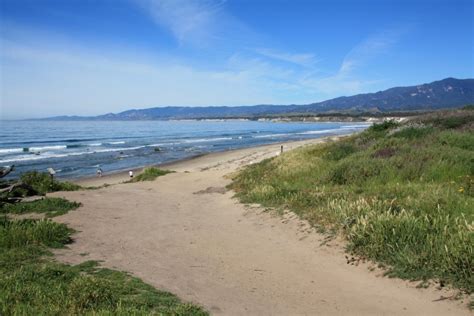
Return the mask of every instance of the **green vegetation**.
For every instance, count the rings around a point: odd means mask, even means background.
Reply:
[[[10,204],[5,203],[5,204],[0,206],[0,213],[18,214],[33,213],[45,213],[47,217],[52,217],[62,215],[66,213],[70,210],[74,209],[80,206],[80,203],[70,201],[60,198],[47,197],[43,199],[30,202],[26,202]]]
[[[156,178],[173,172],[174,171],[164,170],[154,167],[148,167],[144,169],[142,173],[130,180],[129,182],[152,181],[156,179]]]
[[[235,176],[232,187],[244,203],[259,203],[265,206],[280,209],[289,209],[319,228],[334,234],[339,233],[348,239],[348,251],[360,256],[374,260],[387,267],[389,275],[418,280],[437,279],[442,284],[449,283],[470,293],[474,291],[474,177],[474,135],[473,131],[474,113],[470,110],[459,110],[415,118],[403,124],[390,121],[375,125],[358,135],[346,138],[341,141],[301,148],[248,167]]]
[[[29,186],[39,194],[43,195],[50,192],[61,191],[71,191],[80,190],[81,186],[73,183],[67,182],[61,182],[55,179],[51,179],[50,174],[34,171],[30,171],[32,172],[27,172],[21,175],[20,180],[25,184]]]
[[[6,188],[15,185],[12,189],[1,193],[0,196],[0,201],[5,200],[35,195],[44,195],[47,193],[59,191],[72,191],[84,189],[84,188],[76,184],[68,182],[64,182],[53,179],[51,177],[48,173],[44,173],[35,171],[27,172],[21,175],[20,181],[0,181],[0,188]]]
[[[107,315],[208,315],[201,308],[191,304],[182,303],[177,297],[172,294],[158,290],[131,276],[126,273],[98,267],[97,262],[90,261],[74,266],[55,262],[49,248],[62,248],[70,242],[73,231],[64,224],[56,223],[49,219],[31,219],[13,220],[8,218],[6,214],[45,213],[49,216],[56,216],[78,207],[78,203],[58,198],[46,198],[32,202],[21,202],[13,204],[4,204],[0,206],[0,239],[0,315],[68,315],[72,314]],[[36,185],[35,190],[50,190],[41,186],[42,180],[28,182]],[[29,179],[42,179],[35,175]]]

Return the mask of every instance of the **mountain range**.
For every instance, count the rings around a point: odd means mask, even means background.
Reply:
[[[328,113],[345,113],[349,114],[390,112],[401,111],[423,111],[461,107],[468,104],[474,104],[474,79],[463,79],[447,78],[442,80],[420,85],[403,87],[395,87],[383,91],[340,97],[320,102],[303,105],[264,105],[242,106],[219,106],[197,107],[178,106],[156,107],[144,109],[133,109],[118,113],[112,113],[96,116],[59,116],[46,119],[55,120],[149,120],[223,118],[251,118],[284,115],[304,115]]]

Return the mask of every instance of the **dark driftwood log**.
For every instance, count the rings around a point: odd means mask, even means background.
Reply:
[[[0,202],[5,203],[14,203],[22,200],[24,198],[22,197],[14,197],[10,196],[10,192],[11,194],[17,188],[26,190],[27,192],[27,196],[35,195],[36,191],[29,185],[19,181],[8,186],[0,189]]]

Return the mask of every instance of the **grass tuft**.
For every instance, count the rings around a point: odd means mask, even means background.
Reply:
[[[45,213],[47,217],[59,216],[64,214],[71,210],[78,208],[80,205],[80,203],[72,202],[62,198],[47,197],[43,199],[30,202],[24,202],[12,204],[5,204],[2,206],[0,206],[0,213],[9,214],[15,214],[38,213]]]
[[[143,170],[144,171],[129,181],[130,182],[151,181],[152,181],[159,177],[173,172],[174,171],[164,170],[154,167],[148,167]]]

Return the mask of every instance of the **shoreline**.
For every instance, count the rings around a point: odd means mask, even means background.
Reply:
[[[198,165],[200,159],[215,160],[230,155],[234,155],[242,152],[263,150],[268,148],[275,147],[275,153],[280,150],[280,146],[286,146],[297,147],[308,144],[313,144],[323,142],[329,140],[337,140],[343,137],[354,135],[359,132],[352,132],[350,133],[324,136],[323,137],[300,140],[294,140],[247,147],[242,148],[225,150],[201,154],[169,162],[158,164],[152,164],[139,167],[121,170],[113,171],[100,177],[93,175],[74,178],[63,178],[59,180],[72,182],[84,186],[95,186],[112,185],[122,183],[130,179],[128,172],[133,171],[135,177],[139,174],[146,168],[153,167],[162,168],[167,168],[178,172],[183,171],[183,172],[193,168],[186,168],[194,162]]]

